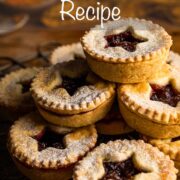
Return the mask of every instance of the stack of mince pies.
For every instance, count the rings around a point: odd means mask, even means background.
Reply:
[[[38,75],[34,80],[32,84],[32,95],[38,108],[41,115],[49,122],[56,125],[73,128],[76,128],[93,124],[94,123],[105,117],[105,116],[110,109],[114,99],[115,95],[115,85],[112,83],[104,81],[98,78],[90,72],[85,60],[83,59],[77,59],[64,63],[60,63],[41,71]]]
[[[59,47],[51,55],[51,66],[40,69],[32,76],[28,95],[33,99],[35,111],[19,118],[10,129],[7,146],[11,156],[19,170],[30,179],[55,180],[55,179],[66,180],[72,179],[77,180],[114,180],[125,179],[173,180],[177,179],[180,167],[180,55],[170,51],[172,44],[171,36],[160,26],[149,21],[135,18],[123,18],[118,21],[111,21],[106,23],[104,29],[97,25],[85,34],[81,39],[81,43],[76,43]],[[24,98],[22,84],[13,76],[11,80],[17,85],[19,95],[15,98]],[[9,82],[7,77],[1,80],[1,84],[7,87]],[[0,100],[5,102],[6,98],[0,96]]]

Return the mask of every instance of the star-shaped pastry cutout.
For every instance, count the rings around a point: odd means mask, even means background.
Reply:
[[[173,107],[176,107],[180,100],[180,92],[179,92],[175,89],[174,88],[171,84],[169,84],[165,86],[160,86],[153,84],[151,84],[152,91],[150,99],[154,101],[158,101],[162,102],[166,104],[168,104]]]
[[[58,149],[64,149],[64,145],[63,140],[64,136],[60,134],[55,133],[49,130],[46,129],[39,134],[33,137],[33,139],[37,140],[38,144],[38,150],[40,151],[44,150],[49,147],[52,147]]]
[[[56,90],[60,88],[64,88],[68,93],[71,96],[73,96],[78,89],[79,88],[86,85],[90,85],[86,82],[86,76],[74,78],[70,78],[70,77],[65,76],[63,77],[62,78],[62,83],[58,85],[57,85],[52,89],[55,90]]]
[[[140,43],[148,41],[147,40],[147,38],[140,37],[139,35],[136,35],[132,27],[128,27],[126,31],[122,32],[123,33],[109,35],[104,37],[106,39],[107,43],[108,44],[104,47],[106,48],[111,47],[115,47],[119,46],[130,52],[134,52],[136,49],[136,45]]]

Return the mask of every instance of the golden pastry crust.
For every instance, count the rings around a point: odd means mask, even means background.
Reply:
[[[93,28],[83,36],[81,42],[90,67],[94,72],[104,79],[115,82],[122,83],[133,83],[142,82],[146,80],[159,71],[162,65],[166,62],[169,52],[169,50],[172,44],[172,39],[164,29],[158,25],[146,20],[141,19],[125,18],[118,21],[111,21],[105,24],[104,30],[99,30],[100,26]],[[139,44],[136,46],[136,50],[133,52],[129,52],[121,47],[110,47],[106,48],[106,42],[104,37],[108,35],[117,34],[123,32],[129,28],[129,27],[133,28],[133,34],[141,39],[145,38],[147,41]],[[146,31],[142,31],[142,29],[146,29]]]
[[[173,107],[167,104],[165,104],[159,101],[154,101],[150,100],[151,91],[152,91],[151,87],[150,87],[149,83],[141,83],[141,84],[120,86],[118,91],[119,97],[119,101],[120,101],[131,111],[138,115],[157,123],[168,125],[176,125],[180,124],[180,109],[179,104],[177,107]]]
[[[23,87],[24,85],[30,87],[30,84],[33,79],[40,70],[39,68],[25,68],[27,69],[22,69],[12,72],[4,77],[0,82],[1,91],[0,92],[0,105],[7,108],[12,111],[19,112],[23,113],[32,111],[32,110],[35,106],[29,90],[27,88],[25,92],[23,92]]]
[[[165,81],[169,81],[166,79],[170,78],[168,77],[171,76],[171,66],[168,64],[164,64],[161,68],[160,72],[159,70],[158,73],[152,74],[152,75],[150,78],[149,77],[147,81],[153,84],[153,83],[157,83],[159,81],[160,84]]]
[[[180,126],[180,102],[178,101],[176,106],[175,107],[165,103],[158,101],[151,100],[151,97],[153,89],[151,85],[155,85],[164,87],[168,85],[170,85],[174,88],[176,92],[180,93],[180,72],[179,70],[180,66],[180,62],[179,64],[176,58],[175,60],[173,55],[172,57],[172,51],[168,60],[172,60],[168,64],[163,72],[164,73],[160,73],[160,77],[156,76],[152,79],[149,79],[149,82],[146,82],[133,85],[120,85],[118,89],[118,95],[119,101],[127,107],[127,109],[137,115],[150,121],[166,125],[175,125]],[[168,67],[170,70],[170,72],[167,71]],[[164,76],[161,75],[164,74]]]
[[[154,138],[160,138],[164,139],[169,138],[173,138],[179,136],[180,130],[180,126],[178,123],[177,125],[175,124],[170,125],[162,124],[154,122],[147,118],[145,118],[142,116],[141,116],[135,112],[132,111],[127,108],[124,104],[119,101],[119,107],[122,115],[127,124],[132,128],[141,133],[151,137]]]
[[[168,54],[168,50],[166,53],[157,59],[150,60],[148,61],[128,63],[112,63],[101,61],[97,61],[96,59],[85,52],[87,59],[87,61],[89,65],[93,72],[100,76],[102,78],[113,82],[124,83],[135,83],[142,82],[150,78],[152,78],[152,75],[157,74],[165,62],[167,58]]]
[[[111,108],[112,104],[113,104],[114,96],[109,99],[96,108],[90,111],[82,113],[71,115],[62,115],[51,112],[44,109],[37,105],[38,109],[40,113],[44,118],[44,119],[53,124],[61,126],[70,127],[75,127],[73,128],[85,126],[93,124],[98,121],[104,118]]]
[[[17,160],[17,159],[13,157],[13,160],[16,166],[20,171],[23,174],[27,177],[32,180],[55,180],[59,179],[68,180],[72,177],[73,171],[73,166],[67,167],[68,168],[63,168],[59,170],[43,170],[35,168],[27,167],[29,166],[25,165]]]
[[[103,162],[121,162],[126,160],[132,157],[134,165],[140,169],[145,171],[144,173],[140,173],[135,176],[135,179],[154,179],[175,180],[177,171],[174,166],[174,162],[170,160],[168,156],[165,155],[156,148],[152,146],[141,141],[136,141],[134,140],[130,141],[126,140],[122,141],[118,140],[113,142],[112,141],[106,144],[102,144],[96,148],[91,152],[81,161],[75,166],[74,174],[73,176],[75,180],[87,180],[91,179],[92,180],[96,180],[100,179],[104,176],[105,172],[103,165]]]
[[[48,126],[44,120],[40,117],[38,113],[31,113],[31,114],[24,116],[14,123],[10,130],[8,144],[8,148],[10,152],[11,156],[17,159],[24,164],[33,168],[44,169],[58,169],[66,167],[71,165],[77,162],[79,158],[83,157],[89,150],[95,146],[97,139],[97,135],[96,130],[93,126],[89,126],[82,128],[80,128],[71,133],[65,135],[63,139],[65,148],[63,149],[57,149],[52,147],[48,147],[40,152],[38,149],[38,141],[32,137],[37,136],[43,132]]]
[[[158,101],[151,100],[152,91],[152,84],[160,87],[164,87],[170,84],[178,92],[180,92],[180,72],[178,69],[180,65],[179,61],[180,57],[172,52],[171,51],[168,60],[168,64],[164,66],[164,69],[147,82],[131,85],[130,84],[124,85],[120,85],[118,88],[118,100],[120,108],[121,113],[129,126],[144,134],[154,138],[160,138],[164,139],[176,137],[180,135],[180,102],[177,102],[177,105],[175,107],[165,103]]]
[[[154,59],[158,59],[158,58],[169,50],[172,44],[172,40],[170,35],[159,25],[155,24],[151,21],[143,20],[145,19],[131,18],[122,18],[118,21],[110,21],[105,24],[104,30],[100,29],[100,25],[98,25],[93,28],[83,36],[81,40],[84,50],[89,54],[99,61],[103,61],[113,63],[128,63],[146,61]],[[128,29],[129,26],[134,29],[133,35],[134,34],[142,39],[147,39],[147,41],[139,45],[133,53],[129,53],[121,47],[115,48],[108,51],[104,48],[106,44],[105,38],[104,40],[103,37],[108,35],[115,34],[123,32]],[[151,39],[148,39],[148,37],[149,34]],[[143,27],[146,31],[142,31]]]
[[[83,85],[76,90],[73,95],[70,95],[65,88],[61,87],[63,81],[63,77],[67,76],[71,78],[84,77],[88,71],[88,68],[85,60],[74,60],[69,62],[63,66],[62,63],[43,70],[37,76],[34,80],[32,84],[32,94],[37,104],[43,108],[59,114],[77,114],[93,110],[105,102],[115,94],[115,85],[111,83],[103,81],[98,78],[94,75],[88,74],[85,80],[88,84],[87,85]]]

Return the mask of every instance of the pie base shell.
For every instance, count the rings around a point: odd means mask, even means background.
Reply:
[[[176,124],[170,125],[161,124],[151,121],[146,118],[136,114],[137,113],[131,112],[120,100],[119,102],[119,107],[122,115],[124,119],[130,127],[141,133],[154,138],[164,139],[178,137],[180,134],[180,125]]]
[[[129,133],[133,131],[133,129],[129,127],[126,123],[121,120],[110,120],[112,121],[107,123],[106,120],[104,123],[103,120],[99,122],[96,125],[96,129],[99,134],[108,135],[119,135]]]
[[[114,96],[107,100],[102,104],[93,110],[89,111],[85,113],[76,114],[72,115],[61,115],[53,113],[49,111],[44,110],[44,109],[37,105],[38,109],[40,113],[44,118],[44,119],[53,124],[61,126],[70,127],[76,127],[74,128],[90,125],[104,118],[111,108],[112,104],[113,104]]]
[[[13,158],[13,160],[15,164],[22,174],[29,178],[29,179],[34,180],[55,180],[59,179],[68,180],[72,177],[73,170],[73,166],[56,170],[49,170],[47,169],[45,170],[34,168],[29,167],[21,163],[15,158]]]
[[[133,140],[130,141],[126,140],[123,141],[119,140],[111,141],[106,144],[102,144],[94,149],[94,150],[88,153],[82,160],[78,162],[74,169],[73,179],[78,180],[96,180],[100,179],[104,176],[105,172],[103,162],[121,162],[131,157],[133,158],[134,165],[142,171],[138,174],[131,179],[145,180],[144,179],[150,180],[154,179],[159,180],[161,179],[166,180],[176,180],[177,169],[175,169],[173,161],[169,157],[165,155],[156,148],[149,144],[143,143],[145,142],[141,140],[137,141]]]
[[[160,70],[162,66],[165,62],[167,58],[169,50],[167,49],[162,55],[157,57],[157,58],[145,61],[140,62],[120,63],[114,63],[97,60],[97,59],[85,52],[87,59],[87,61],[92,71],[98,75],[102,78],[109,81],[120,83],[135,83],[142,82],[150,78]]]

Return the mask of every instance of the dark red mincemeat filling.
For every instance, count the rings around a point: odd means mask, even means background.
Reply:
[[[31,87],[31,84],[32,80],[27,81],[22,82],[18,83],[22,86],[22,92],[23,94],[29,92]]]
[[[152,84],[151,86],[152,88],[152,93],[150,99],[154,101],[160,101],[164,103],[168,104],[173,107],[176,107],[178,103],[180,100],[180,93],[171,86],[173,85],[161,86],[160,86]]]
[[[63,141],[64,135],[59,134],[55,133],[54,132],[49,130],[50,129],[47,129],[43,131],[39,134],[33,137],[35,139],[38,141],[38,150],[41,151],[49,147],[53,147],[57,149],[64,149],[65,147]]]
[[[135,175],[140,173],[142,171],[140,171],[134,166],[132,158],[130,158],[122,162],[104,162],[105,174],[103,178],[101,179],[104,180],[128,180],[132,179]]]
[[[62,77],[63,80],[61,85],[55,87],[54,89],[62,88],[66,89],[66,90],[71,96],[75,94],[74,93],[78,90],[77,89],[83,86],[88,85],[88,83],[86,81],[86,75],[82,77],[72,78],[66,76]]]
[[[177,137],[173,138],[172,138],[171,142],[180,141],[180,136]]]
[[[125,30],[127,31],[118,34],[110,35],[103,37],[106,39],[107,43],[108,44],[104,47],[106,48],[111,47],[115,47],[119,46],[130,52],[134,52],[136,49],[136,45],[139,43],[145,42],[148,40],[137,38],[134,36],[133,35],[133,34],[130,29]]]

